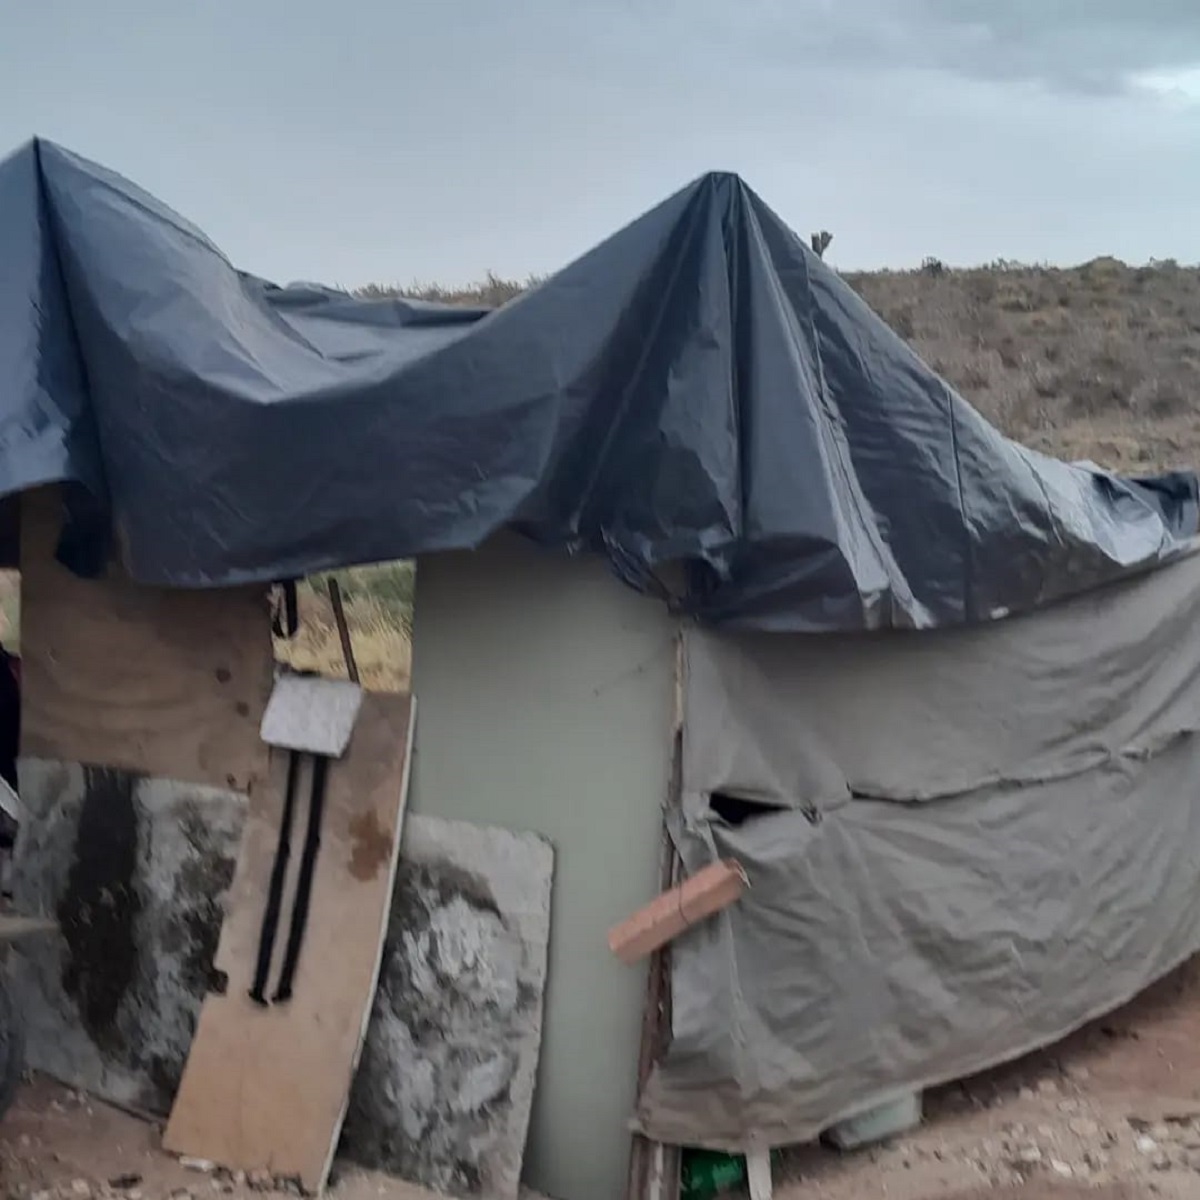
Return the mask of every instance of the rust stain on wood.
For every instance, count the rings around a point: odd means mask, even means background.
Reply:
[[[384,828],[375,809],[371,808],[353,817],[348,824],[351,838],[350,873],[356,880],[367,881],[374,878],[390,859],[393,840],[392,830]]]

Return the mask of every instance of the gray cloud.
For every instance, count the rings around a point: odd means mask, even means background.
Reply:
[[[1139,81],[1200,66],[1200,0],[513,0],[401,5],[392,0],[255,0],[207,0],[202,6],[126,0],[119,14],[72,0],[44,0],[13,15],[0,42],[0,145],[9,146],[38,131],[125,172],[196,221],[241,266],[276,278],[467,280],[490,268],[513,275],[554,269],[707,168],[738,170],[799,232],[824,226],[836,232],[832,256],[839,266],[914,265],[929,253],[958,264],[1002,257],[1070,262],[1109,252],[1136,262],[1153,256],[1200,260],[1191,198],[1200,184],[1199,86],[1185,103],[1169,103]]]
[[[1018,79],[1084,92],[1119,92],[1127,90],[1144,72],[1183,68],[1200,63],[1200,8],[1191,0],[1012,0],[1000,4],[983,0],[917,0],[912,5],[919,20],[927,22],[935,46],[941,41],[942,66],[985,77]]]
[[[743,0],[735,5],[718,0],[709,6],[689,0],[685,10],[722,36],[748,41],[779,66],[790,64],[796,69],[861,68],[877,71],[937,70],[974,80],[1038,84],[1052,90],[1097,95],[1134,91],[1141,74],[1200,65],[1200,5],[1193,0],[842,0]]]

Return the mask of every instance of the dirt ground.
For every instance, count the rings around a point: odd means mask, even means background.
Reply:
[[[13,1110],[0,1122],[0,1200],[207,1200],[269,1200],[297,1195],[295,1191],[267,1180],[213,1169],[210,1164],[182,1161],[160,1150],[161,1124],[123,1112],[42,1078],[29,1081]],[[336,1166],[327,1195],[333,1200],[439,1200],[428,1192],[371,1172]],[[542,1200],[529,1192],[521,1200]]]
[[[848,1155],[811,1147],[791,1152],[776,1188],[777,1200],[863,1200],[867,1197],[916,1200],[1200,1200],[1200,960],[1194,960],[1126,1008],[1095,1023],[1062,1044],[992,1072],[925,1095],[925,1124],[917,1131],[888,1145]]]
[[[1125,1009],[1088,1027],[1065,1043],[1001,1069],[926,1095],[925,1125],[889,1144],[846,1155],[814,1146],[789,1152],[775,1183],[779,1200],[1200,1200],[1200,963],[1197,959]],[[0,1128],[0,1199],[7,1200],[89,1200],[105,1196],[130,1200],[202,1200],[206,1197],[257,1200],[290,1194],[261,1181],[186,1166],[158,1150],[159,1127],[43,1080],[33,1080]],[[370,1173],[349,1169],[337,1173],[330,1194],[336,1200],[429,1200],[428,1194]]]
[[[6,1200],[21,1198],[88,1200],[92,1197],[122,1197],[126,1200],[184,1200],[213,1196],[260,1200],[294,1194],[262,1181],[186,1165],[158,1148],[162,1129],[157,1122],[143,1120],[43,1079],[31,1080],[0,1127],[0,1195]],[[351,1171],[337,1179],[331,1193],[340,1200],[427,1200],[429,1194],[365,1172]]]
[[[923,1127],[891,1143],[848,1155],[814,1146],[790,1151],[776,1179],[777,1200],[986,1200],[1200,1200],[1200,957],[1120,1011],[1093,1024],[1060,1045],[1000,1069],[927,1094]],[[260,1200],[292,1194],[267,1182],[180,1163],[159,1149],[160,1127],[45,1080],[27,1083],[15,1108],[0,1124],[0,1200],[201,1200],[227,1196],[235,1200]],[[377,1175],[347,1168],[335,1176],[332,1200],[429,1200],[429,1194]]]

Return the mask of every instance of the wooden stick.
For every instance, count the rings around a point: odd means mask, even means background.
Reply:
[[[625,1200],[680,1200],[682,1153],[681,1148],[651,1141],[639,1134],[633,1134]],[[649,968],[638,1061],[638,1091],[644,1087],[656,1062],[664,1055],[670,1040],[671,1020],[671,1001],[669,971],[669,945],[653,953]],[[676,635],[675,656],[675,682],[672,712],[671,770],[662,831],[659,889],[668,889],[677,884],[682,867],[669,832],[668,819],[672,810],[680,805],[682,797],[683,640],[681,633]]]
[[[745,872],[737,862],[728,860],[706,866],[682,883],[664,892],[609,931],[608,940],[610,950],[626,964],[632,965],[674,939],[692,925],[721,911],[739,900],[749,884]]]
[[[749,1191],[751,1200],[772,1200],[773,1190],[771,1155],[769,1150],[749,1150],[746,1155]]]
[[[329,594],[349,679],[356,684],[361,682],[353,650],[350,632],[344,610],[340,587],[336,579],[331,577],[328,582]]]

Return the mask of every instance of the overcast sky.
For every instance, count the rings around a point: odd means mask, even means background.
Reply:
[[[1136,262],[1159,256],[1200,261],[1200,0],[193,0],[0,0],[0,144],[4,152],[38,133],[130,176],[202,227],[239,266],[282,282],[467,281],[490,269],[511,277],[552,270],[707,169],[736,170],[800,233],[826,226],[836,234],[831,256],[840,267],[911,266],[930,254],[958,264],[1003,257],[1069,263],[1108,253]]]

